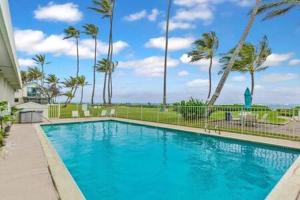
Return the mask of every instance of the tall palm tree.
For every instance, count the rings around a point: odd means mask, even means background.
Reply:
[[[169,26],[171,10],[172,0],[168,0],[167,16],[166,21],[166,25],[165,42],[165,50],[164,67],[164,74],[163,91],[163,103],[164,109],[165,109],[167,102],[167,70],[168,54],[169,36]]]
[[[44,84],[44,75],[45,77],[44,73],[45,75],[44,71],[44,67],[46,64],[50,64],[51,63],[46,61],[46,56],[42,54],[37,54],[39,55],[34,55],[36,56],[31,59],[35,62],[35,65],[36,63],[39,67],[40,66],[42,74],[41,79],[41,84],[42,88]]]
[[[263,1],[262,5],[260,6],[258,10],[258,14],[264,14],[264,18],[262,19],[266,20],[269,19],[286,14],[293,9],[298,7],[299,9],[300,5],[300,0],[272,0],[270,1]]]
[[[89,84],[88,83],[86,80],[86,77],[82,75],[83,76],[79,76],[77,82],[78,80],[78,84],[81,88],[81,93],[80,104],[82,104],[83,99],[83,95],[84,87]]]
[[[79,46],[80,32],[79,30],[72,26],[69,26],[68,28],[64,30],[65,35],[64,39],[68,39],[75,38],[76,42],[76,52],[77,62],[77,66],[76,77],[80,76],[79,75],[79,70],[80,66],[79,59]]]
[[[258,72],[266,70],[269,67],[265,65],[264,64],[268,56],[272,53],[268,43],[268,40],[266,36],[265,36],[257,47],[250,43],[245,43],[237,57],[237,58],[232,68],[232,71],[235,71],[243,73],[249,73],[251,78],[251,95],[253,96],[254,92],[255,80],[255,73]],[[222,73],[224,69],[225,70],[230,60],[231,56],[235,49],[231,49],[229,53],[221,58],[220,62],[223,63],[223,69],[219,72]]]
[[[106,59],[102,59],[97,62],[96,67],[97,72],[104,73],[104,77],[103,92],[103,103],[106,104],[106,100],[105,96],[106,92],[107,76],[109,71],[109,67],[108,60]]]
[[[79,76],[80,65],[79,54],[79,46],[80,32],[79,30],[72,26],[69,26],[68,28],[64,30],[65,35],[64,39],[68,39],[75,38],[76,44],[76,51],[77,65],[76,78],[80,77]],[[75,96],[77,91],[78,85],[76,85],[73,91],[73,96]],[[69,100],[71,101],[71,97]]]
[[[99,14],[101,14],[103,18],[109,18],[110,23],[109,40],[109,44],[107,56],[107,60],[108,60],[107,64],[112,63],[113,49],[113,26],[114,10],[116,2],[116,0],[93,0],[94,7],[90,7],[90,8]],[[107,87],[108,95],[108,103],[111,104],[112,95],[111,95],[110,91],[111,91],[110,87],[112,86],[111,81],[111,71],[106,72],[108,75],[108,85],[107,83],[108,89]],[[106,95],[104,92],[104,103],[106,103]]]
[[[212,71],[213,59],[215,55],[219,45],[219,42],[218,37],[217,37],[215,32],[209,32],[207,33],[202,34],[202,38],[194,42],[194,49],[190,52],[188,54],[189,57],[191,57],[191,62],[195,62],[205,59],[209,60],[209,90],[207,98],[207,100],[208,102],[211,95],[212,79]]]
[[[256,0],[256,2],[254,8],[251,13],[249,20],[245,29],[230,59],[226,68],[223,73],[221,78],[215,91],[209,102],[209,105],[213,105],[215,103],[219,96],[231,71],[233,66],[240,51],[252,27],[254,22],[257,15],[258,10],[261,4],[261,0]]]
[[[99,29],[96,25],[92,24],[87,24],[83,26],[85,30],[84,33],[92,37],[92,39],[94,39],[95,48],[94,49],[94,58],[93,75],[93,87],[92,91],[91,104],[94,104],[95,87],[96,83],[96,73],[97,55],[97,38],[99,30]]]

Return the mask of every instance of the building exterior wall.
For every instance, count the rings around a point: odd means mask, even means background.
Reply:
[[[16,54],[15,44],[12,26],[10,12],[8,2],[8,0],[0,0],[0,101],[7,101],[10,105],[14,105],[14,95],[16,90],[22,88],[21,78],[20,71]]]
[[[10,105],[14,105],[14,93],[15,91],[13,87],[9,84],[8,83],[5,79],[1,73],[0,75],[0,101],[7,101]]]

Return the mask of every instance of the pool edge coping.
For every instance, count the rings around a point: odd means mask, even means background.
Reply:
[[[281,139],[273,138],[251,135],[246,135],[235,133],[225,132],[221,131],[220,133],[208,132],[200,128],[188,127],[176,125],[136,120],[120,118],[110,117],[103,118],[83,118],[60,120],[56,120],[51,122],[36,124],[36,128],[40,133],[43,137],[42,139],[46,140],[48,146],[45,147],[52,149],[56,155],[53,157],[57,157],[55,165],[61,165],[69,176],[69,177],[73,183],[73,189],[77,189],[77,191],[82,195],[81,199],[85,199],[80,189],[61,159],[43,131],[40,125],[66,124],[84,122],[109,121],[109,120],[136,124],[168,129],[188,132],[205,135],[237,140],[262,144],[275,146],[283,148],[288,148],[293,149],[300,150],[300,142]],[[288,200],[293,200],[300,199],[300,156],[299,156],[276,184],[266,198],[266,199],[271,200],[279,200],[283,199]],[[57,177],[53,177],[55,184],[57,184],[56,181]],[[60,190],[60,185],[56,185],[58,190]],[[65,185],[63,182],[59,184]],[[48,161],[48,157],[46,154],[47,159]],[[49,164],[50,169],[51,171],[51,167]],[[61,191],[64,193],[65,191]]]
[[[62,160],[53,146],[45,134],[42,128],[41,129],[41,124],[35,124],[34,126],[36,130],[41,144],[45,155],[46,157],[49,170],[55,189],[56,189],[59,196],[59,199],[65,200],[69,199],[76,200],[86,200],[84,196],[73,177],[72,176]]]

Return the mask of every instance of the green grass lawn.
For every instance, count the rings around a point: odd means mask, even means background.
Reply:
[[[160,122],[164,123],[181,124],[189,123],[188,120],[183,119],[179,113],[174,111],[172,107],[167,110],[168,111],[162,112],[160,111],[160,107],[155,108],[149,107],[143,107],[137,106],[133,107],[129,106],[115,106],[113,107],[116,111],[116,116],[122,118],[126,118],[140,120]],[[49,110],[49,118],[72,118],[71,114],[73,110],[78,110],[81,117],[83,117],[83,111],[81,105],[73,104],[68,104],[65,108],[64,104],[60,106],[60,117],[58,114],[59,111],[58,106],[52,106]],[[252,111],[252,114],[258,115],[258,119],[263,120],[262,118],[266,115],[268,116],[264,121],[265,123],[276,124],[284,124],[288,122],[288,120],[279,116],[279,113],[276,111]],[[88,108],[92,116],[95,117],[99,116],[103,109],[110,110],[112,107],[96,106],[90,106]],[[212,121],[221,120],[225,120],[225,111],[214,111],[210,116],[208,120]],[[233,118],[239,118],[240,111],[231,111]]]
[[[214,111],[208,119],[202,119],[192,120],[184,119],[178,112],[174,111],[172,107],[168,108],[168,110],[164,112],[161,112],[160,107],[152,107],[130,106],[115,106],[111,107],[99,106],[90,106],[88,108],[91,114],[91,116],[95,117],[99,116],[104,109],[108,111],[112,109],[116,109],[116,117],[137,120],[141,120],[146,121],[180,125],[200,128],[204,128],[206,127],[212,130],[217,129],[224,131],[229,131],[238,133],[267,136],[272,137],[286,138],[286,135],[282,135],[270,133],[266,130],[262,132],[249,128],[234,127],[224,121],[225,119],[225,111]],[[60,107],[60,117],[58,114],[59,109],[58,106],[53,106],[49,110],[49,118],[72,118],[71,114],[73,110],[79,110],[80,117],[84,117],[83,112],[81,105],[74,104],[70,104],[65,107],[62,104]],[[267,114],[266,119],[264,123],[280,125],[288,122],[288,120],[280,117],[277,111],[252,111],[252,113],[258,115],[258,119],[260,120]],[[231,111],[233,118],[239,118],[240,111]],[[220,122],[217,128],[216,127],[215,122],[219,122]]]

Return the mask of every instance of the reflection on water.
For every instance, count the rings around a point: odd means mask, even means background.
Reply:
[[[152,127],[110,121],[108,122],[97,122],[62,125],[44,126],[43,128],[83,192],[87,199],[222,199],[264,199],[269,192],[299,154],[299,152],[281,148],[201,135]]]

